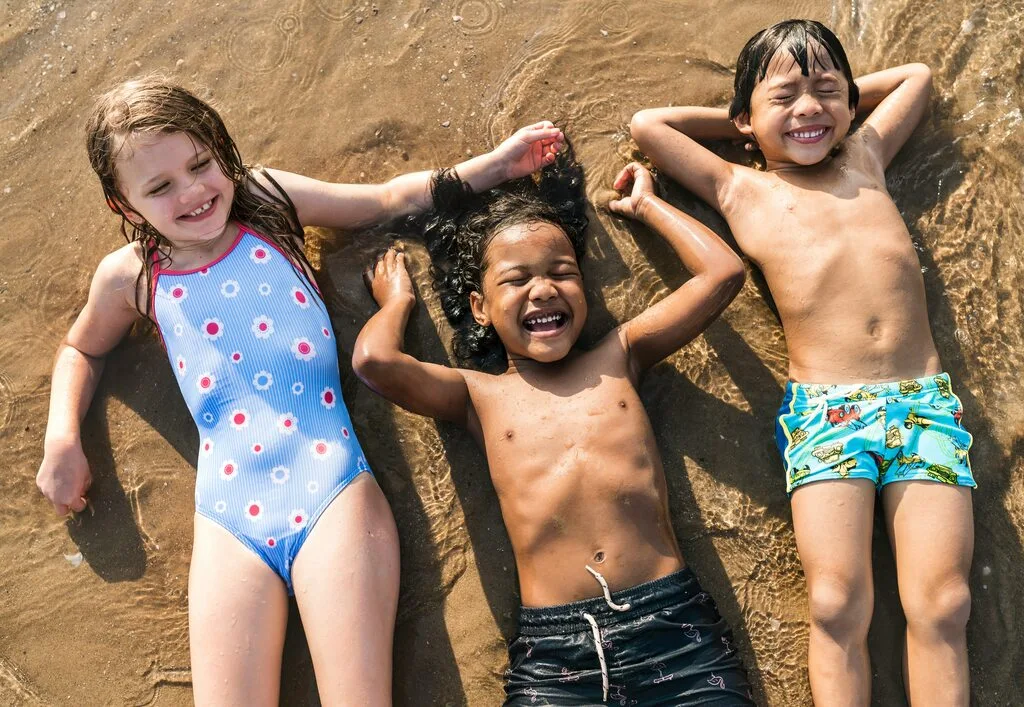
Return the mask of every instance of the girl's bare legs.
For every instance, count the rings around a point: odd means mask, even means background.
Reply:
[[[968,581],[974,546],[973,510],[971,489],[927,481],[906,481],[887,485],[883,489],[883,502],[896,561],[900,596],[907,622],[904,666],[908,698],[913,706],[966,706],[969,702],[969,677],[966,636],[971,599]]]
[[[287,596],[284,583],[270,567],[227,531],[198,513],[194,522],[194,541],[189,580],[189,626],[194,702],[202,707],[229,705],[274,706],[278,704],[281,662],[287,619]]]
[[[312,658],[321,701],[326,705],[349,705],[361,707],[390,707],[392,699],[392,663],[393,637],[399,589],[399,551],[397,531],[390,507],[373,477],[362,473],[335,499],[319,519],[298,554],[292,568],[292,581]]]
[[[808,663],[813,700],[817,707],[832,707],[838,705],[864,707],[870,703],[870,665],[867,647],[867,636],[873,609],[873,592],[871,562],[871,547],[875,484],[867,479],[847,479],[810,483],[795,490],[791,502],[797,546],[807,582],[810,617],[810,633]]]

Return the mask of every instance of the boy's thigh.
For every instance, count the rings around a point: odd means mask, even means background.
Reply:
[[[287,620],[287,596],[284,583],[268,565],[226,530],[207,518],[197,514],[194,523],[194,540],[189,579],[189,625],[193,691],[196,703],[204,705],[278,705],[280,668]]]
[[[392,651],[399,582],[399,555],[397,529],[388,503],[371,474],[360,474],[337,496],[320,516],[298,554],[292,568],[293,587],[311,654],[322,701],[326,704],[390,705]]]
[[[796,489],[790,499],[797,547],[807,580],[812,586],[817,582],[834,582],[848,588],[852,587],[869,588],[871,579],[871,549],[876,483],[869,479],[833,479],[806,484]]]
[[[882,491],[882,500],[897,565],[899,584],[903,593],[911,584],[934,588],[958,577],[965,582],[970,570],[974,547],[973,494],[971,487],[950,485],[929,480],[917,480],[886,485]]]

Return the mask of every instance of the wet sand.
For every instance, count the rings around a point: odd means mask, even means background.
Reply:
[[[45,425],[52,354],[85,299],[92,270],[121,240],[86,160],[82,124],[94,96],[116,81],[150,71],[164,71],[216,103],[247,160],[336,181],[377,182],[404,171],[450,164],[486,149],[520,125],[547,117],[564,125],[588,171],[588,193],[595,199],[634,151],[626,126],[633,111],[651,105],[726,102],[736,53],[753,31],[787,16],[809,16],[837,28],[858,74],[909,61],[926,61],[936,72],[933,111],[889,170],[889,186],[919,248],[937,347],[966,407],[965,420],[975,435],[977,546],[971,580],[974,601],[969,633],[974,705],[1018,705],[1024,678],[1024,422],[1019,376],[1024,364],[1021,187],[1022,19],[1020,2],[687,2],[609,3],[476,0],[359,3],[346,0],[298,0],[279,7],[200,3],[106,3],[7,3],[0,33],[0,443],[7,470],[0,480],[0,704],[191,704],[186,595],[197,436],[156,336],[140,331],[113,353],[83,432],[95,480],[92,512],[70,522],[55,518],[34,487]],[[649,374],[641,392],[656,430],[668,475],[675,526],[684,554],[733,627],[762,705],[810,705],[806,665],[806,598],[772,429],[787,365],[781,330],[752,279],[733,306],[705,335]],[[357,275],[384,235],[312,232],[308,240],[339,338],[345,397],[366,452],[395,513],[402,538],[403,579],[395,652],[397,705],[490,705],[500,702],[505,638],[513,631],[516,603],[513,560],[481,454],[464,432],[397,411],[353,379],[349,361],[355,334],[374,308]],[[665,294],[682,279],[670,250],[649,233],[595,213],[586,263],[591,340]],[[880,522],[875,534],[876,608],[871,634],[874,705],[903,705],[900,665],[902,621],[888,542]],[[414,354],[444,362],[448,335],[428,286],[425,253],[412,245],[416,281],[422,298],[406,338]],[[283,671],[283,705],[316,703],[315,684],[297,615],[293,611]],[[670,199],[723,231],[721,221],[679,189],[668,189]]]

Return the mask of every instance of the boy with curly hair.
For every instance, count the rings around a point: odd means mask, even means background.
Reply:
[[[426,224],[425,235],[444,312],[455,328],[455,356],[475,369],[456,368],[420,361],[402,351],[403,332],[417,300],[401,254],[391,249],[372,269],[372,292],[381,309],[367,323],[356,342],[353,369],[372,389],[410,411],[463,425],[483,447],[516,559],[522,603],[518,635],[510,645],[506,705],[626,703],[681,705],[750,705],[749,687],[726,624],[682,558],[669,518],[665,477],[651,426],[636,389],[644,371],[697,336],[733,300],[745,277],[739,259],[713,232],[654,196],[651,176],[641,165],[629,164],[613,185],[630,193],[608,205],[612,212],[641,221],[665,239],[693,275],[685,284],[584,351],[575,346],[588,313],[580,269],[586,224],[582,171],[567,150],[535,182],[527,177],[481,194],[472,194],[453,172],[435,179],[435,212]]]

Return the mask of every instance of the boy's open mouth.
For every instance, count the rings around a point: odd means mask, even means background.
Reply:
[[[535,334],[546,334],[555,333],[559,331],[567,325],[569,321],[569,315],[564,312],[547,310],[549,311],[536,312],[526,317],[523,321],[523,327],[528,331]]]
[[[823,139],[829,132],[831,128],[824,126],[813,126],[789,131],[784,135],[790,139],[802,144],[811,144],[816,143]]]
[[[185,220],[190,221],[199,220],[212,211],[219,196],[215,196],[208,201],[205,202],[192,211],[178,217],[179,220]]]

